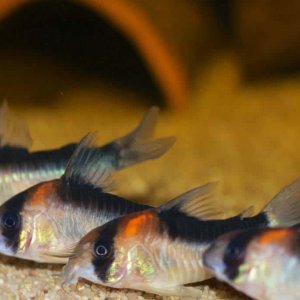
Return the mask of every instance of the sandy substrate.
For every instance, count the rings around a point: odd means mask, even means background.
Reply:
[[[199,84],[194,93],[193,102],[186,112],[174,114],[168,111],[162,112],[157,132],[157,136],[176,135],[178,141],[169,152],[158,161],[149,162],[121,172],[117,175],[118,193],[136,200],[157,205],[189,189],[212,180],[219,181],[217,199],[217,203],[227,217],[253,204],[257,212],[267,201],[284,186],[300,175],[300,108],[299,104],[300,88],[300,79],[298,78],[257,86],[244,86],[240,83],[236,64],[231,59],[219,59],[199,80]],[[64,93],[58,101],[49,107],[38,107],[16,106],[12,107],[28,121],[34,141],[34,149],[41,149],[59,146],[68,142],[78,140],[89,131],[99,130],[100,142],[105,142],[127,132],[135,126],[147,108],[138,102],[135,96],[128,93],[113,92],[103,86],[98,89],[84,88]],[[0,299],[7,299],[162,299],[158,296],[148,295],[140,292],[108,290],[86,282],[80,282],[77,287],[67,287],[64,292],[59,283],[59,267],[38,264],[0,257]],[[213,280],[198,285],[203,294],[202,299],[248,299],[230,288]]]

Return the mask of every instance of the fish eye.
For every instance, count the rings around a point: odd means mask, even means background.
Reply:
[[[241,249],[238,244],[237,246],[236,244],[234,245],[229,245],[226,250],[225,255],[225,257],[227,261],[235,261],[239,260],[241,253]]]
[[[5,212],[2,217],[2,221],[1,222],[3,227],[10,230],[14,229],[18,227],[20,223],[20,217],[17,213],[11,212]]]
[[[104,258],[108,256],[110,251],[109,252],[109,248],[107,244],[103,241],[98,241],[94,246],[94,252],[95,256],[97,256],[99,258]]]

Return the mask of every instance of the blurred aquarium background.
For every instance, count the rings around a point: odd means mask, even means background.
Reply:
[[[188,189],[212,180],[219,181],[218,202],[227,217],[254,204],[256,212],[280,189],[300,175],[300,2],[295,0],[163,0],[159,1],[147,0],[0,0],[0,101],[6,100],[11,108],[28,123],[33,140],[33,150],[53,148],[79,139],[88,132],[98,130],[101,144],[131,130],[151,105],[162,107],[157,136],[175,135],[178,141],[169,152],[158,161],[148,162],[118,174],[118,192],[133,199],[157,205]]]
[[[141,0],[75,0],[71,1],[55,0],[1,0],[0,5],[0,100],[6,100],[13,110],[28,123],[34,141],[33,150],[59,146],[79,139],[88,131],[99,131],[100,142],[104,142],[131,129],[151,105],[160,105],[162,112],[157,135],[171,134],[177,136],[178,141],[171,151],[159,161],[134,168],[140,184],[130,179],[130,193],[150,196],[152,189],[160,195],[154,200],[158,202],[185,189],[212,179],[220,182],[220,197],[230,200],[225,202],[226,209],[234,209],[232,202],[239,206],[250,204],[255,200],[264,202],[285,183],[298,176],[300,164],[299,144],[300,49],[300,5],[298,1],[266,0],[165,0],[161,1]],[[149,169],[147,179],[142,173]]]

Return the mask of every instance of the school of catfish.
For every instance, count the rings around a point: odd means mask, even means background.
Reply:
[[[255,299],[270,300],[284,299],[291,300],[300,299],[300,290],[297,286],[300,278],[300,236],[298,223],[300,223],[300,178],[284,188],[257,214],[252,216],[249,208],[235,216],[225,219],[219,217],[219,212],[213,198],[215,183],[209,183],[195,188],[157,207],[139,204],[113,193],[115,171],[147,160],[159,158],[175,143],[175,137],[153,138],[158,114],[158,108],[151,108],[132,132],[103,146],[97,146],[95,133],[88,134],[77,144],[69,144],[58,149],[35,152],[27,150],[31,143],[29,131],[24,122],[15,116],[4,102],[0,110],[0,254],[46,263],[66,264],[61,272],[62,284],[75,284],[80,277],[104,286],[139,290],[160,295],[200,298],[200,290],[187,284],[199,282],[214,276]]]

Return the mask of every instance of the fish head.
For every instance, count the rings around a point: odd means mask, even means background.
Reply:
[[[154,275],[154,261],[145,243],[145,238],[146,234],[145,229],[147,227],[151,228],[151,219],[150,214],[142,212],[128,215],[111,221],[99,227],[94,229],[84,236],[77,245],[73,254],[64,268],[62,275],[62,282],[73,284],[77,282],[78,278],[83,278],[96,283],[111,287],[122,288],[135,288],[142,285],[145,280],[145,277]]]
[[[223,235],[218,238],[212,244],[205,252],[203,258],[204,265],[211,269],[217,278],[228,283],[232,286],[239,290],[244,291],[249,281],[249,276],[251,276],[252,266],[247,257],[251,241],[256,232],[252,231],[243,232],[241,231],[235,231]]]
[[[94,229],[84,236],[77,245],[67,264],[64,268],[62,274],[62,280],[63,284],[75,284],[79,278],[83,278],[93,282],[108,286],[113,286],[121,280],[126,275],[126,262],[124,262],[124,257],[119,249],[115,250],[115,243],[114,243],[117,230],[116,223],[112,221],[100,227]]]
[[[39,184],[28,189],[16,195],[4,203],[0,208],[0,252],[6,255],[33,260],[40,261],[37,250],[43,242],[49,243],[49,239],[53,238],[53,235],[49,234],[53,231],[50,220],[44,216],[44,212],[47,211],[45,198],[49,196],[52,184],[51,182],[46,182],[48,183]],[[40,192],[44,189],[44,193]]]
[[[267,288],[271,285],[275,286],[281,271],[284,268],[285,260],[288,256],[286,250],[286,245],[291,235],[291,230],[284,228],[282,229],[259,229],[253,230],[232,232],[221,236],[208,248],[204,254],[203,259],[204,265],[211,269],[217,278],[230,284],[230,285],[252,297],[262,299],[266,298]]]

